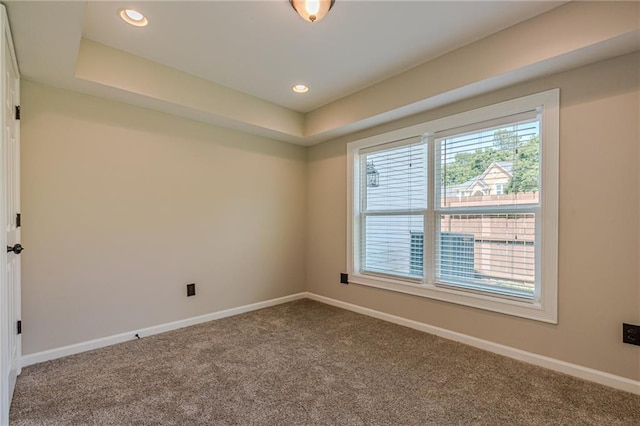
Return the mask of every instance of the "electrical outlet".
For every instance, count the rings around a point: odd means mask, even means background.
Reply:
[[[623,323],[623,342],[626,343],[640,346],[640,325],[635,325],[631,324]]]
[[[194,296],[195,296],[196,292],[195,287],[195,283],[189,283],[191,284],[187,284],[187,297]]]
[[[348,278],[348,274],[344,273],[341,273],[340,276],[340,283],[343,284],[349,284]]]

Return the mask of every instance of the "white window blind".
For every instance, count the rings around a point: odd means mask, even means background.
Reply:
[[[444,214],[439,217],[440,230],[437,254],[436,271],[437,282],[443,285],[451,285],[473,290],[485,291],[518,297],[531,298],[535,297],[535,215],[528,213],[503,213],[499,214]]]
[[[536,217],[539,213],[540,162],[539,153],[539,122],[536,111],[475,124],[471,127],[447,130],[444,138],[436,133],[435,142],[439,160],[435,178],[440,190],[436,211],[435,280],[438,284],[529,299],[536,298]]]
[[[507,101],[349,143],[347,147],[349,220],[347,237],[349,282],[432,298],[553,323],[557,322],[557,251],[559,108],[559,90],[549,91]]]
[[[360,251],[362,270],[369,272],[374,272],[410,278],[423,276],[422,266],[415,264],[416,251],[422,252],[422,247],[414,247],[417,243],[414,235],[424,235],[424,211],[426,207],[426,144],[418,137],[379,146],[372,150],[364,151],[360,158],[360,168],[362,175],[360,179],[361,209],[362,213]]]

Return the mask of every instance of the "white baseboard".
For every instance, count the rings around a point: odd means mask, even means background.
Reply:
[[[26,355],[21,357],[21,367],[25,367],[31,365],[79,353],[104,347],[123,342],[136,339],[135,335],[137,334],[141,337],[145,337],[214,320],[232,316],[281,304],[305,298],[308,294],[303,292],[278,298],[207,314],[150,327],[101,338],[66,346]]]
[[[466,344],[484,350],[559,372],[621,390],[640,395],[640,381],[633,380],[601,371],[521,350],[416,321],[308,292],[304,292],[225,310],[177,321],[119,334],[62,347],[26,355],[21,358],[22,367],[112,345],[135,339],[135,334],[144,337],[169,331],[218,319],[232,316],[305,298],[355,312]]]
[[[434,326],[345,302],[308,292],[305,297],[313,300],[390,322],[459,342],[484,350],[562,373],[617,389],[640,395],[640,381],[634,380],[586,367],[537,354],[514,348]]]

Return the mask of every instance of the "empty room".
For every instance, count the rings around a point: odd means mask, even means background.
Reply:
[[[640,425],[640,2],[631,1],[395,1],[357,0],[167,1],[6,1],[1,1],[2,73],[0,225],[7,248],[0,262],[0,425],[587,425]]]

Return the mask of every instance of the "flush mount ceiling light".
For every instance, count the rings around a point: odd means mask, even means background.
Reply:
[[[297,84],[293,86],[292,85],[292,90],[296,93],[301,93],[299,94],[306,93],[309,91],[309,87],[303,84]]]
[[[118,11],[120,17],[126,22],[131,25],[139,27],[143,27],[147,25],[148,21],[146,17],[141,13],[133,9],[124,8]]]
[[[296,12],[305,20],[312,23],[320,20],[327,14],[334,4],[335,0],[290,0],[290,3]]]

